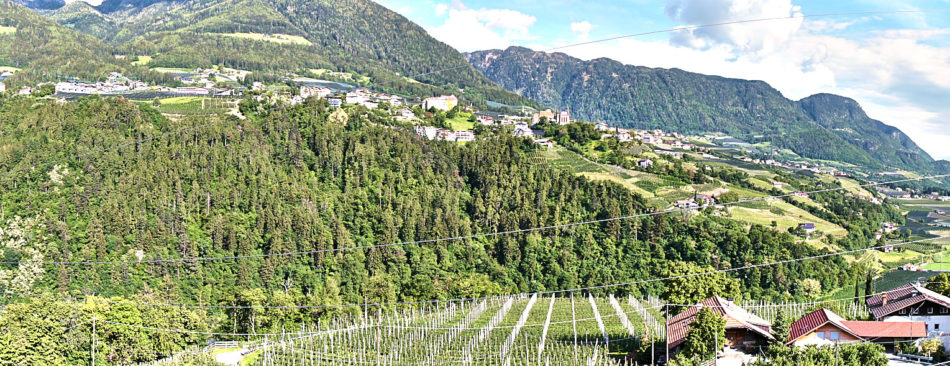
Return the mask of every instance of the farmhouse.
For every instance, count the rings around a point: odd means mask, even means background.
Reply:
[[[814,223],[801,223],[797,225],[800,228],[808,235],[812,234],[816,231],[816,227]]]
[[[829,345],[844,343],[872,342],[884,345],[892,352],[896,344],[925,337],[927,336],[926,325],[922,322],[890,322],[868,321],[848,321],[828,309],[820,309],[806,315],[792,324],[789,329],[790,337],[784,343],[801,347]]]
[[[671,351],[676,352],[684,342],[691,323],[702,308],[707,308],[725,319],[726,345],[735,348],[755,347],[755,345],[774,338],[771,334],[771,323],[752,314],[730,301],[719,297],[711,297],[696,305],[691,307],[670,319],[667,325],[668,343]]]
[[[654,162],[650,159],[641,159],[640,161],[639,159],[638,166],[641,168],[649,168],[653,166]]]
[[[875,320],[887,322],[925,322],[925,331],[937,333],[946,332],[950,327],[950,298],[939,294],[915,283],[910,283],[879,295],[874,296],[866,300],[869,311]]]

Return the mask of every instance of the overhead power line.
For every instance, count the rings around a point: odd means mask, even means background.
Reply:
[[[398,246],[424,244],[474,239],[565,228],[595,224],[674,213],[690,211],[694,208],[679,208],[666,210],[608,218],[553,225],[487,233],[442,238],[368,245],[306,251],[246,255],[203,257],[137,260],[102,261],[53,261],[41,262],[19,261],[2,261],[0,264],[74,265],[127,264],[151,264],[248,259],[308,255]],[[837,191],[913,181],[950,177],[950,174],[930,176],[839,187],[802,192],[806,194],[812,194]],[[766,196],[716,204],[716,206],[729,206],[744,203],[797,196],[795,192],[787,194]]]
[[[365,303],[355,304],[321,305],[258,306],[208,305],[198,305],[163,303],[132,303],[124,301],[113,301],[90,298],[82,299],[56,298],[39,295],[33,295],[10,292],[4,292],[5,295],[36,298],[43,298],[64,301],[84,301],[104,303],[159,307],[193,308],[210,309],[285,309],[300,308],[304,309],[329,308],[374,307],[452,303],[497,299],[502,299],[517,296],[544,295],[579,292],[644,284],[697,277],[714,274],[726,273],[825,258],[914,244],[950,238],[950,235],[935,237],[871,247],[776,261],[731,268],[658,278],[567,289],[467,298],[417,301]]]

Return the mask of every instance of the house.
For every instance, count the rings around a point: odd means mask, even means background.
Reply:
[[[668,346],[672,352],[677,352],[684,342],[691,323],[702,308],[707,308],[725,319],[726,345],[737,349],[754,347],[755,345],[774,338],[771,334],[771,323],[752,314],[730,301],[719,297],[711,297],[696,305],[689,308],[670,319],[667,324]]]
[[[512,133],[516,137],[529,137],[533,136],[533,131],[527,126],[523,124],[518,124],[520,125],[516,125]]]
[[[482,115],[478,117],[478,121],[483,125],[489,126],[494,124],[494,119],[492,116]]]
[[[19,90],[18,95],[19,95],[23,96],[32,94],[32,88],[28,86],[24,86]]]
[[[570,113],[569,110],[567,111],[562,111],[557,114],[556,118],[556,122],[560,125],[565,125],[571,123]]]
[[[456,141],[461,142],[465,142],[474,141],[475,139],[475,135],[473,131],[469,130],[464,130],[460,131],[456,131]]]
[[[927,336],[925,322],[892,322],[870,321],[848,321],[828,309],[820,309],[806,315],[792,324],[789,328],[790,337],[784,342],[788,345],[793,345],[798,347],[832,345],[844,343],[856,343],[871,342],[884,345],[886,349],[893,352],[896,344],[919,339]]]
[[[696,195],[696,201],[701,202],[705,205],[713,205],[716,203],[716,199],[714,196],[705,194],[698,194],[700,195]]]
[[[806,193],[801,191],[797,191],[792,193],[794,194],[792,195],[803,198],[809,198],[810,196]]]
[[[327,100],[329,104],[330,107],[341,107],[342,105],[342,100],[339,98],[328,98]]]
[[[546,139],[540,139],[538,140],[534,140],[534,143],[546,148],[552,148],[554,147],[554,143],[550,140]]]
[[[300,86],[300,96],[305,99],[312,97],[319,98],[325,98],[331,95],[332,91],[330,88],[317,86]]]
[[[651,159],[642,159],[638,161],[638,165],[640,168],[644,168],[644,169],[652,167],[654,163]]]
[[[946,332],[950,327],[950,298],[925,288],[917,283],[910,283],[869,298],[866,301],[870,313],[875,320],[889,322],[925,322],[925,330],[928,334]]]
[[[458,100],[456,96],[452,95],[441,95],[443,96],[426,98],[422,103],[422,108],[425,110],[432,108],[439,110],[446,111],[452,110],[454,108],[458,105]]]
[[[438,137],[439,133],[439,129],[435,127],[429,126],[415,126],[414,129],[417,134],[418,135],[425,138],[429,140],[434,140]]]
[[[362,93],[352,92],[346,94],[345,99],[345,104],[354,104],[356,105],[363,104],[369,101],[369,97]]]
[[[801,223],[797,226],[801,229],[807,234],[805,235],[810,235],[816,231],[816,227],[814,223]]]
[[[888,222],[884,222],[883,224],[882,222],[882,231],[885,233],[891,233],[898,230],[899,228],[897,224],[895,223]]]
[[[902,269],[900,270],[909,271],[919,271],[920,269],[918,265],[913,263],[907,263],[900,267]]]
[[[641,140],[646,144],[652,144],[654,145],[662,143],[661,139],[652,135],[642,135]]]
[[[632,138],[629,132],[624,130],[622,131],[618,131],[617,136],[618,140],[621,142],[628,142],[632,141]]]
[[[664,155],[671,156],[674,158],[678,159],[682,158],[682,153],[680,152],[664,150],[656,150],[655,153],[659,155]]]
[[[782,189],[785,185],[787,183],[777,181],[773,181],[772,184],[773,188],[780,189]]]
[[[438,140],[449,141],[453,141],[451,142],[457,141],[457,133],[454,131],[446,129],[439,129],[438,132],[437,138]]]
[[[552,110],[548,109],[534,114],[532,117],[532,124],[538,124],[543,117],[546,121],[550,122],[555,120],[555,114]]]
[[[598,122],[595,127],[596,130],[599,131],[603,132],[608,131],[609,128],[607,124],[602,122]]]
[[[2,93],[6,91],[6,87],[5,83],[1,82],[0,83],[0,93]]]

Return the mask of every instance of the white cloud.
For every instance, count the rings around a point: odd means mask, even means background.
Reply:
[[[517,42],[532,39],[530,29],[536,21],[535,17],[511,9],[471,9],[467,7],[460,1],[455,1],[445,9],[448,15],[443,24],[427,29],[432,36],[462,51],[471,51],[492,48],[504,48]]]
[[[580,22],[571,22],[570,27],[571,31],[580,39],[587,39],[591,30],[592,30],[594,26],[590,22],[586,21],[582,21]]]
[[[925,31],[899,30],[871,33],[860,39],[846,39],[822,34],[812,30],[828,28],[829,24],[813,25],[806,21],[801,30],[768,52],[738,53],[734,43],[709,42],[702,48],[686,46],[674,41],[642,41],[634,39],[563,49],[568,53],[581,58],[609,57],[628,64],[668,68],[674,67],[695,72],[739,78],[766,81],[791,99],[799,99],[815,93],[828,92],[856,99],[871,117],[901,129],[923,148],[937,158],[950,159],[950,108],[945,98],[950,94],[950,49],[935,47],[923,42],[950,32],[942,29]]]
[[[801,27],[802,17],[792,17],[800,14],[800,9],[792,4],[790,0],[667,0],[665,9],[668,16],[675,21],[685,24],[685,28],[673,33],[671,41],[677,45],[700,49],[706,49],[719,45],[729,46],[737,53],[768,53],[792,37]],[[694,26],[763,18],[788,18],[787,20],[747,23],[701,28],[688,28]]]
[[[449,9],[449,5],[442,3],[440,3],[435,5],[434,11],[436,16],[444,16]]]

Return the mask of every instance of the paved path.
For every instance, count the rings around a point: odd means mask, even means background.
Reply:
[[[242,352],[244,352],[247,350],[241,349],[232,351],[219,353],[215,355],[215,360],[220,363],[231,366],[237,366],[243,358]]]

